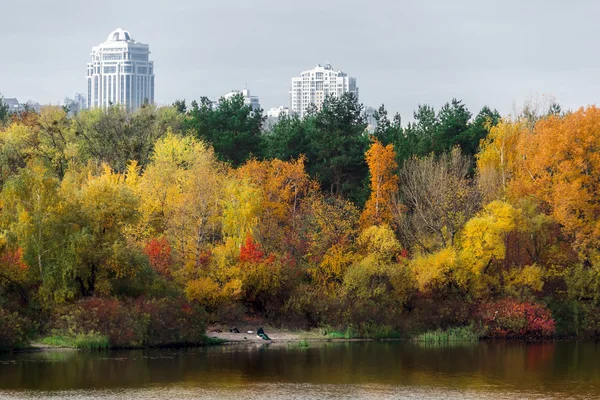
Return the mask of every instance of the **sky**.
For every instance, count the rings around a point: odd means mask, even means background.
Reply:
[[[553,97],[567,110],[597,103],[600,92],[600,23],[600,2],[592,0],[501,0],[427,0],[415,1],[393,0],[301,0],[173,0],[103,0],[95,2],[76,0],[0,0],[0,93],[5,97],[55,104],[86,90],[86,67],[92,47],[106,40],[109,33],[119,27],[130,31],[135,40],[150,45],[151,57],[155,64],[155,100],[161,104],[169,104],[178,99],[217,98],[232,90],[248,87],[252,95],[258,95],[263,109],[289,104],[290,79],[318,64],[331,63],[333,67],[357,78],[362,104],[376,107],[384,103],[391,114],[398,112],[408,121],[418,104],[428,104],[438,108],[453,98],[461,99],[474,114],[485,104],[505,114],[516,111],[525,101]]]

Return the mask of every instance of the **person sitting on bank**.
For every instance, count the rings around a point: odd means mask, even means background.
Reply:
[[[262,339],[265,340],[271,340],[268,335],[264,332],[263,328],[262,327],[257,330],[257,336]]]

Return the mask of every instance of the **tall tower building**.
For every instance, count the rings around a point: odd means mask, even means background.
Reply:
[[[154,103],[154,77],[153,62],[149,60],[149,45],[136,42],[128,31],[119,28],[110,33],[106,41],[97,46],[93,47],[91,55],[93,60],[87,64],[87,86],[88,90],[87,103],[88,108],[107,107],[111,105],[121,104],[132,110],[136,109],[146,102]]]
[[[293,113],[297,114],[301,119],[310,104],[314,104],[319,110],[327,96],[340,96],[346,92],[352,92],[358,97],[359,90],[356,84],[356,78],[350,77],[345,73],[341,71],[335,71],[329,63],[322,67],[319,63],[314,69],[302,72],[300,77],[296,77],[292,78],[292,86],[290,92],[290,107]]]

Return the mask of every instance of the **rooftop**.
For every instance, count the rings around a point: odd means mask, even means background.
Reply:
[[[114,41],[134,41],[133,37],[132,36],[128,31],[121,28],[118,28],[109,34],[108,39],[107,37],[107,42]]]

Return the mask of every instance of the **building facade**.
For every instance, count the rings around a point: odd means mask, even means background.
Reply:
[[[105,42],[92,48],[92,61],[87,64],[87,108],[107,107],[111,105],[121,104],[131,110],[135,110],[145,103],[154,103],[154,67],[153,62],[149,60],[149,45],[136,42],[128,31],[120,28],[110,33]]]
[[[288,107],[280,106],[279,107],[275,107],[268,110],[266,116],[269,118],[273,118],[277,119],[281,116],[285,116],[287,117],[291,116],[291,111]]]
[[[374,132],[377,127],[377,122],[375,116],[376,111],[377,111],[374,107],[368,106],[366,106],[364,110],[364,114],[367,125],[367,131],[371,133]]]
[[[19,103],[19,101],[15,98],[0,98],[4,104],[5,103],[8,107],[8,113],[18,113],[24,111],[26,108],[25,104]]]
[[[251,106],[253,110],[257,110],[260,109],[260,104],[258,96],[254,96],[250,95],[250,91],[248,89],[244,89],[241,91],[232,91],[222,96],[222,98],[227,99],[231,99],[233,96],[238,95],[242,95],[244,99],[244,104],[247,105]]]
[[[309,105],[313,104],[320,110],[324,101],[329,96],[340,96],[346,92],[352,92],[358,97],[359,90],[356,84],[356,78],[350,77],[344,72],[334,70],[330,64],[322,66],[320,64],[311,70],[302,72],[300,77],[296,77],[292,78],[292,86],[290,92],[290,109],[301,118],[302,118]]]

